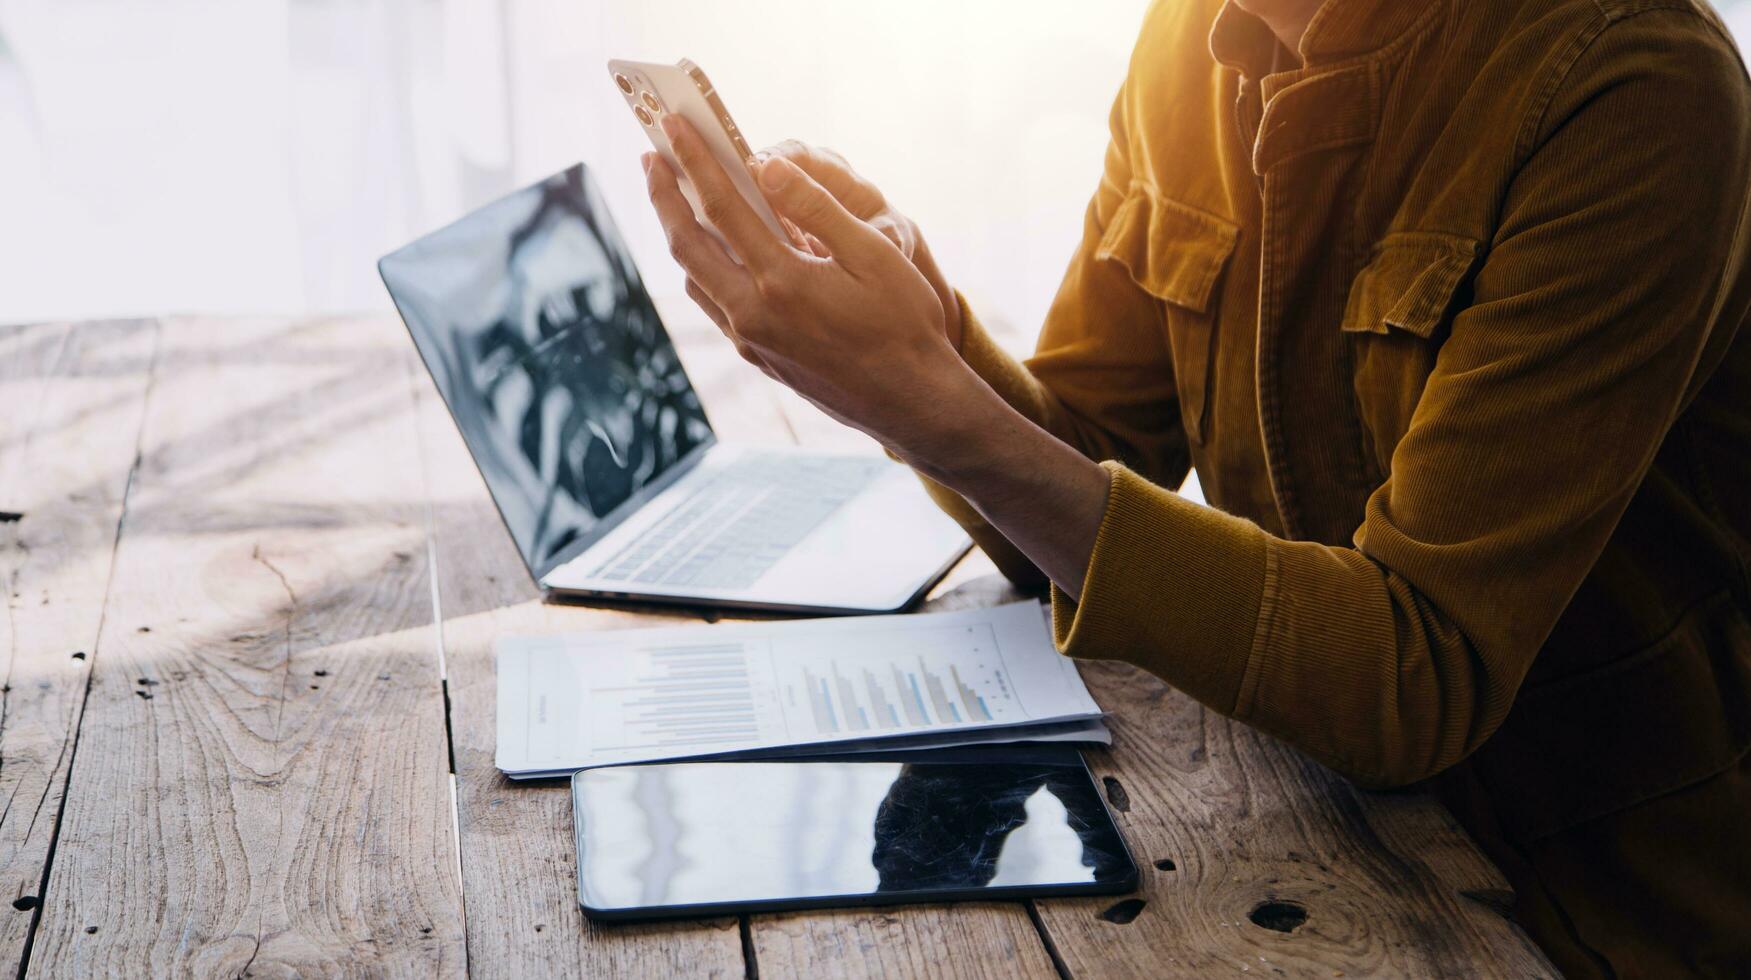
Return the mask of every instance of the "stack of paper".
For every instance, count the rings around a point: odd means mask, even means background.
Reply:
[[[1038,603],[1026,602],[952,613],[696,626],[541,637],[504,637],[497,642],[497,767],[514,778],[552,776],[601,765],[708,756],[773,757],[1031,740],[1111,741],[1097,707],[1071,661],[1054,650]]]

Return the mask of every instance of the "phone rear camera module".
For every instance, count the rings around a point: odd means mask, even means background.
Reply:
[[[647,127],[654,124],[654,118],[650,111],[646,109],[643,105],[636,105],[634,109],[635,114],[641,123]]]
[[[616,73],[614,77],[617,85],[623,92],[628,95],[632,94],[634,87],[631,81],[624,74]]]
[[[645,107],[654,113],[660,113],[663,107],[654,94],[647,91],[642,93],[642,101]]]

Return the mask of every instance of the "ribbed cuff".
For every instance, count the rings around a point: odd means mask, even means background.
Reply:
[[[1105,462],[1111,477],[1106,509],[1084,578],[1080,603],[1054,587],[1051,594],[1055,640],[1064,653],[1075,658],[1120,660],[1139,665],[1223,714],[1234,713],[1251,655],[1264,591],[1268,536],[1253,523],[1191,502],[1140,477],[1117,462]]]

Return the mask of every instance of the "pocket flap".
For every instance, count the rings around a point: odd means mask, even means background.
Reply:
[[[1438,233],[1395,233],[1375,246],[1374,256],[1354,280],[1342,322],[1343,331],[1386,334],[1391,327],[1428,339],[1433,335],[1448,312],[1454,296],[1470,272],[1481,249],[1476,240]]]
[[[1239,226],[1225,219],[1161,197],[1145,185],[1136,185],[1110,220],[1095,254],[1098,260],[1116,259],[1126,266],[1137,285],[1162,300],[1201,313],[1207,312],[1214,287],[1238,240]]]

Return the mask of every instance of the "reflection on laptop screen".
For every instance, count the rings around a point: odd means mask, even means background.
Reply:
[[[580,165],[483,208],[383,258],[381,273],[525,560],[539,577],[568,547],[604,532],[603,518],[713,439],[705,414],[599,194]]]

